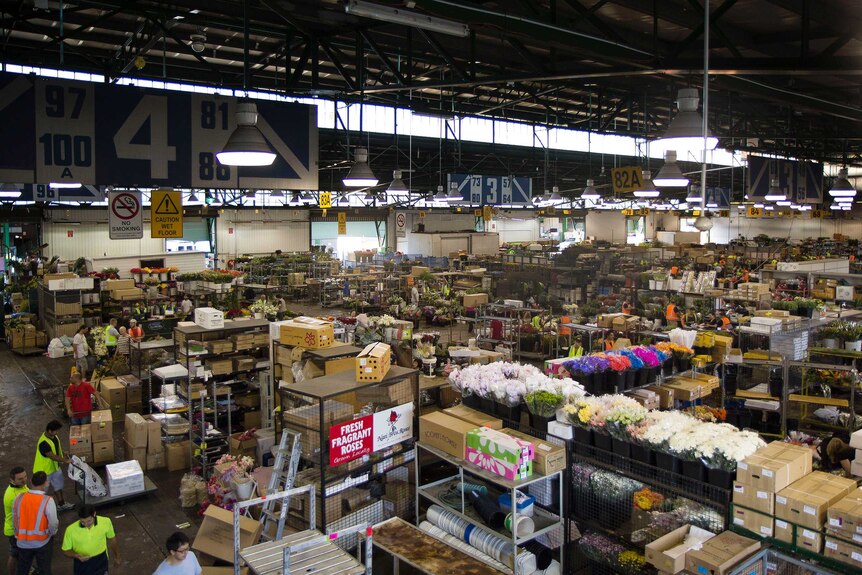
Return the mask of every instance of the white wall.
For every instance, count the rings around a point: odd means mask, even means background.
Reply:
[[[42,230],[43,242],[49,244],[44,253],[49,257],[58,256],[63,260],[74,260],[80,257],[108,257],[135,256],[164,253],[165,249],[165,240],[161,238],[150,238],[149,209],[144,210],[144,223],[143,238],[139,240],[109,240],[109,234],[107,208],[97,210],[68,210],[60,209],[46,210]]]
[[[500,243],[513,242],[521,242],[534,241],[539,239],[540,231],[540,224],[533,211],[516,214],[509,217],[502,217],[494,220],[496,227],[496,232],[500,234]]]
[[[605,210],[607,211],[591,211],[586,214],[586,233],[587,237],[593,237],[598,240],[603,240],[624,245],[626,242],[626,234],[625,217],[618,211]]]
[[[808,213],[795,218],[748,218],[740,214],[734,209],[730,218],[713,218],[714,227],[709,233],[710,241],[717,243],[726,243],[741,236],[752,238],[760,234],[765,234],[771,237],[777,237],[793,239],[799,239],[823,237],[831,237],[835,234],[839,233],[851,238],[859,238],[862,234],[862,220],[854,219],[812,219]]]
[[[279,249],[285,252],[294,251],[305,251],[310,249],[310,233],[309,212],[305,210],[261,210],[257,214],[252,210],[226,210],[217,221],[217,246],[220,268],[228,260],[244,254],[267,254]]]

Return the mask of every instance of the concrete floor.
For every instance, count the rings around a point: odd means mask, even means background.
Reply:
[[[49,359],[43,356],[24,357],[13,353],[0,342],[0,458],[4,463],[0,472],[5,478],[12,467],[19,465],[31,472],[36,441],[50,419],[58,419],[68,426],[68,419],[63,412],[62,399],[72,364],[71,358]],[[98,513],[111,519],[118,537],[124,564],[119,568],[110,567],[113,573],[147,574],[152,572],[165,557],[164,540],[182,524],[188,522],[191,526],[182,530],[193,540],[201,521],[196,508],[185,510],[179,507],[179,486],[183,473],[164,469],[146,472],[159,489],[153,494],[118,504],[100,507]],[[61,529],[56,537],[53,575],[72,575],[72,560],[64,556],[60,550],[64,528],[77,520],[76,510],[63,512],[60,517]],[[442,341],[465,341],[469,336],[465,325],[459,325],[451,329],[422,326],[418,331],[440,330]],[[119,461],[123,451],[123,422],[114,422],[115,452]],[[67,501],[79,504],[80,500],[72,482],[68,480],[64,493]],[[391,572],[389,558],[375,558],[375,573]],[[5,539],[0,545],[0,569],[5,569],[9,549]],[[297,306],[299,312],[316,315],[322,312],[332,314],[334,310],[323,310],[309,306]],[[68,446],[68,427],[64,427],[60,434]],[[402,566],[402,574],[412,573],[411,569]]]

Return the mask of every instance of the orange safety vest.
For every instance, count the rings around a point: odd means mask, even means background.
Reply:
[[[632,308],[631,304],[625,304],[625,302],[622,306],[622,310],[621,310],[623,314],[630,314],[632,309]]]
[[[676,313],[676,308],[675,304],[669,304],[666,309],[666,321],[679,321],[679,316],[677,312]]]
[[[569,316],[566,315],[561,317],[560,321],[560,325],[559,334],[562,335],[570,335],[571,331],[570,328],[564,327],[561,325],[572,322]]]
[[[138,338],[142,338],[143,336],[143,331],[142,327],[138,326],[129,329],[128,332],[129,337],[133,339]]]
[[[615,341],[605,340],[605,346],[604,344],[605,350],[606,351],[612,351],[615,343]]]
[[[729,325],[731,324],[729,318],[723,316],[722,318],[721,316],[722,325],[721,329],[727,330]]]
[[[52,497],[43,494],[21,493],[14,502],[14,515],[17,519],[17,525],[15,525],[15,535],[18,541],[46,541],[50,538],[48,518],[46,514],[46,508]]]

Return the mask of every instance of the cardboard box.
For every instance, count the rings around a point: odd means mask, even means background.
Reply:
[[[234,559],[233,553],[234,545],[233,512],[221,508],[215,505],[209,505],[205,511],[203,521],[192,544],[192,549],[232,564]],[[258,521],[247,517],[240,517],[240,548],[250,547],[258,542],[262,526]]]
[[[135,286],[135,281],[132,279],[110,279],[100,283],[104,290],[105,289],[111,291],[134,288]]]
[[[165,458],[166,464],[169,471],[188,470],[190,463],[190,453],[191,445],[189,440],[177,442],[164,443]]]
[[[359,404],[371,403],[393,405],[399,405],[413,401],[413,385],[409,379],[392,383],[366,387],[356,390],[355,395],[356,399]],[[354,361],[352,357],[350,361]]]
[[[104,378],[100,381],[99,390],[101,396],[113,410],[114,406],[122,406],[125,410],[126,398],[126,389],[116,378],[110,377],[112,378]]]
[[[785,443],[781,441],[774,441],[739,463],[737,470],[737,481],[743,484],[752,486],[759,490],[776,493],[811,472],[812,468],[812,453],[810,449]]]
[[[220,329],[224,327],[224,315],[222,311],[211,307],[199,307],[194,310],[194,323],[199,326],[208,329]]]
[[[258,411],[247,411],[243,413],[243,417],[242,424],[244,429],[247,430],[254,428],[261,428],[261,411],[257,410]]]
[[[129,288],[127,289],[122,289],[112,290],[110,293],[111,298],[115,300],[128,300],[141,299],[143,296],[143,291],[139,288]]]
[[[113,462],[115,458],[114,443],[113,439],[106,441],[93,442],[92,447],[93,452],[92,459],[94,464]]]
[[[431,268],[422,266],[412,266],[410,275],[414,277],[420,276],[427,272],[431,272]]]
[[[301,347],[307,349],[320,349],[330,347],[334,340],[334,332],[332,324],[315,318],[301,316],[280,324],[279,341],[284,344]]]
[[[380,382],[385,378],[391,367],[391,346],[378,342],[367,345],[355,358],[355,377],[357,382]]]
[[[485,413],[460,404],[443,410],[443,413],[469,423],[476,427],[488,427],[495,430],[500,430],[504,427],[502,420],[494,417]]]
[[[684,525],[646,545],[645,550],[646,561],[662,572],[673,574],[678,573],[684,569],[687,551],[696,547],[715,536],[713,533],[691,525]]]
[[[704,397],[703,387],[698,382],[691,380],[680,380],[676,379],[669,383],[665,384],[664,387],[673,391],[674,397],[675,400],[686,401],[692,401]]]
[[[113,441],[112,414],[110,410],[99,410],[91,412],[91,440],[94,444],[98,442]]]
[[[142,390],[141,381],[136,377],[132,375],[126,375],[124,376],[118,376],[116,379],[125,389],[126,404],[140,404],[142,401]]]
[[[229,358],[227,359],[209,359],[204,361],[205,369],[210,371],[214,375],[222,375],[231,373],[233,370],[233,361]]]
[[[862,570],[862,546],[850,542],[841,538],[836,534],[829,530],[825,538],[823,554],[827,557],[858,568]]]
[[[489,302],[489,297],[487,293],[478,293],[476,294],[465,294],[463,297],[463,306],[466,308],[474,308]]]
[[[862,535],[862,489],[855,489],[845,497],[832,505],[827,512],[827,528],[847,533],[851,535]]]
[[[761,537],[774,537],[774,518],[770,515],[768,515],[740,507],[734,507],[732,520],[734,525],[737,525],[754,533]]]
[[[166,456],[164,451],[157,452],[147,452],[146,459],[146,470],[152,470],[164,468],[166,465]]]
[[[660,408],[665,409],[669,409],[673,408],[674,396],[674,390],[661,386],[651,386],[645,389],[655,392],[658,395]]]
[[[755,487],[746,485],[734,480],[733,487],[733,503],[765,514],[774,515],[774,504],[775,498],[774,493],[756,489]]]
[[[761,545],[759,542],[730,531],[725,531],[706,541],[700,549],[689,551],[686,555],[686,570],[694,573],[706,575],[723,575],[743,559],[759,550]]]
[[[143,470],[138,461],[133,460],[110,464],[106,466],[106,473],[108,492],[113,497],[143,492],[145,488]]]
[[[133,448],[146,448],[148,444],[148,426],[146,420],[140,415],[136,413],[125,414],[125,440],[127,444]]]
[[[92,461],[93,456],[90,425],[75,425],[70,426],[69,441],[69,447],[67,451],[67,455],[76,455],[88,462]]]
[[[329,360],[324,363],[324,375],[329,375],[346,371],[352,371],[355,367],[355,361],[353,357]]]
[[[826,521],[827,511],[830,505],[838,502],[850,493],[856,489],[856,481],[826,473],[815,471],[796,481],[776,494],[775,499],[775,515],[779,518],[809,529],[819,531]]]
[[[236,433],[230,436],[229,440],[230,444],[230,454],[239,456],[246,455],[255,459],[257,448],[257,440],[254,436],[250,439],[240,440],[239,437],[244,433]]]
[[[775,518],[775,533],[774,538],[788,544],[795,545],[799,548],[815,553],[821,553],[823,546],[823,533],[819,530],[809,529],[778,518]]]
[[[147,449],[148,453],[160,453],[164,451],[164,448],[161,441],[161,427],[160,422],[147,419],[146,421],[147,427]]]
[[[597,317],[597,326],[601,328],[613,328],[614,322],[617,318],[625,318],[624,314],[618,313],[612,313],[608,314],[603,314]]]
[[[440,412],[432,412],[420,417],[419,441],[453,456],[463,459],[465,458],[466,437],[468,432],[476,428],[476,425]]]
[[[553,444],[509,428],[505,428],[501,430],[508,435],[533,443],[534,449],[534,456],[533,465],[536,472],[543,475],[549,475],[558,471],[564,470],[566,466],[566,452],[564,447],[559,445]]]
[[[142,469],[146,469],[146,463],[147,451],[146,447],[133,447],[128,441],[124,441],[124,459],[128,461],[134,460],[138,462]]]

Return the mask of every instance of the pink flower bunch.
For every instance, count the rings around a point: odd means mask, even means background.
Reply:
[[[622,355],[611,354],[607,354],[607,358],[611,369],[616,372],[626,371],[626,370],[631,368],[631,362],[626,356]]]
[[[636,346],[632,348],[635,355],[640,359],[641,359],[646,367],[658,367],[660,364],[660,360],[655,352],[645,347]]]

